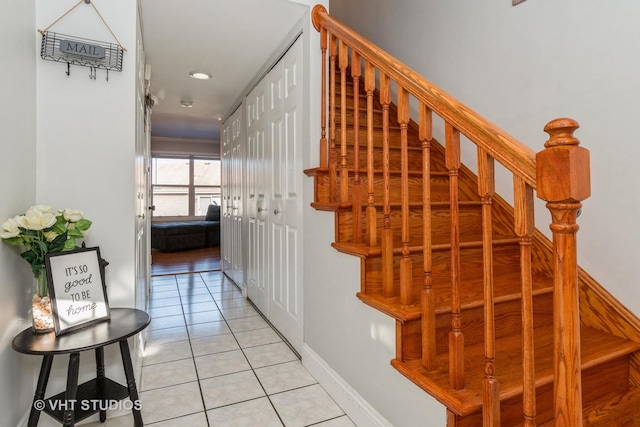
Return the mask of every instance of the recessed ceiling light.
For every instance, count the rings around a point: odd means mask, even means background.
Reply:
[[[211,79],[212,77],[212,75],[203,72],[193,71],[188,74],[193,78],[203,80]]]
[[[193,102],[191,101],[180,101],[180,105],[185,108],[189,108],[193,107]]]

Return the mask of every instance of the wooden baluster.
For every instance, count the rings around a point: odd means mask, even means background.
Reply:
[[[347,95],[346,90],[348,59],[348,46],[340,40],[339,45],[339,55],[338,59],[339,63],[341,92],[340,100],[341,116],[341,135],[340,158],[340,202],[344,203],[348,202],[349,194],[349,174],[347,162],[347,134],[346,103]]]
[[[499,383],[495,375],[495,318],[493,288],[492,214],[492,204],[495,191],[495,177],[494,160],[483,148],[478,148],[478,190],[482,203],[482,224],[483,258],[484,308],[484,339],[485,361],[485,376],[483,380],[483,425],[487,427],[500,426],[500,408]]]
[[[432,127],[432,113],[427,106],[421,103],[419,109],[419,139],[421,143],[423,164],[422,168],[423,208],[423,259],[424,279],[421,297],[422,347],[422,366],[429,371],[435,368],[436,346],[436,333],[435,298],[432,286],[432,254],[431,207],[431,189],[430,182]]]
[[[374,132],[373,125],[373,98],[375,87],[375,71],[371,62],[365,61],[365,88],[367,99],[367,170],[368,192],[366,216],[366,220],[367,238],[369,246],[373,247],[377,245],[377,215],[376,208],[374,204],[375,200],[374,194],[375,190],[374,157],[374,145],[373,136]]]
[[[408,141],[408,125],[410,118],[409,93],[402,87],[398,85],[398,108],[397,112],[401,135],[401,229],[402,257],[400,261],[400,302],[404,305],[410,305],[414,302],[411,297],[411,291],[413,279],[413,265],[410,256],[409,199],[409,176],[408,172],[409,168]]]
[[[445,162],[449,171],[449,200],[451,220],[451,332],[449,332],[449,385],[456,390],[464,388],[464,336],[462,332],[462,323],[460,303],[460,231],[458,197],[458,172],[460,168],[460,132],[447,122],[445,126]]]
[[[331,202],[337,201],[337,163],[335,118],[336,110],[336,67],[337,41],[336,37],[330,34],[329,57],[329,122],[330,142],[329,165],[329,196]]]
[[[465,381],[464,376],[464,337],[461,327],[460,277],[459,215],[458,194],[458,175],[461,164],[460,149],[460,132],[447,122],[445,126],[445,144],[446,148],[445,161],[449,172],[450,204],[451,261],[451,280],[452,284],[451,307],[451,330],[449,336],[449,374],[450,386],[456,390],[464,388]]]
[[[582,426],[580,331],[576,235],[579,227],[575,221],[582,202],[590,196],[589,151],[579,145],[579,140],[572,135],[579,126],[573,119],[557,119],[547,124],[544,130],[551,136],[545,144],[546,149],[536,154],[536,169],[538,197],[546,201],[552,217],[550,228],[553,234],[554,296],[554,408],[555,426]]]
[[[384,296],[389,297],[394,295],[393,280],[393,233],[391,228],[390,209],[390,175],[389,120],[389,108],[391,100],[390,87],[390,80],[386,74],[380,73],[380,101],[382,106],[383,120],[383,216],[384,218],[382,240],[382,287]]]
[[[534,217],[533,188],[518,176],[514,174],[514,206],[515,232],[520,240],[520,255],[522,294],[523,371],[523,407],[524,427],[534,427],[536,414],[534,334],[533,292],[532,269],[532,237],[535,228]]]
[[[320,152],[320,157],[319,161],[320,167],[328,167],[328,151],[326,134],[327,108],[327,93],[326,95],[327,87],[327,60],[326,56],[327,50],[327,30],[323,27],[320,31],[321,55],[321,59],[322,63],[321,68],[321,129]]]
[[[352,50],[351,67],[351,72],[353,80],[353,105],[354,153],[354,175],[352,195],[352,201],[353,231],[354,229],[353,239],[354,243],[358,244],[362,242],[362,207],[360,173],[360,150],[359,135],[360,131],[359,120],[359,90],[361,71],[361,64],[360,55]]]

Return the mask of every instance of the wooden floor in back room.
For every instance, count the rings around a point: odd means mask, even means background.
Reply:
[[[207,271],[215,271],[221,269],[220,258],[220,247],[207,248],[169,253],[164,253],[157,250],[152,250],[152,257],[151,272],[152,276],[187,273]]]

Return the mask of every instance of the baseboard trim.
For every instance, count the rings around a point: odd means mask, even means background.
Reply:
[[[336,372],[314,351],[307,344],[303,344],[302,349],[302,363],[311,374],[344,411],[354,423],[359,427],[392,427],[392,425],[379,413]]]

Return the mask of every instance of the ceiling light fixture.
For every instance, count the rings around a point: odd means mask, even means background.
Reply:
[[[180,101],[180,106],[186,108],[192,108],[193,106],[193,102],[191,101]]]
[[[203,72],[193,71],[188,74],[193,78],[201,80],[207,80],[212,78],[212,75]]]

